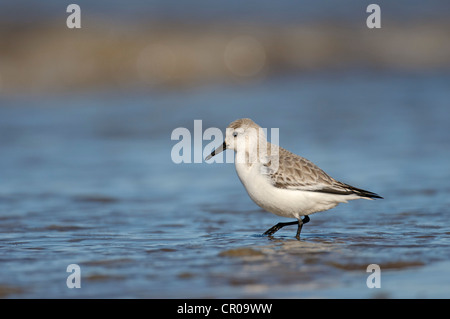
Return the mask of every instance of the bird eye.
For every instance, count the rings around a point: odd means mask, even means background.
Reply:
[[[238,133],[237,132],[233,132],[233,137],[237,137]]]

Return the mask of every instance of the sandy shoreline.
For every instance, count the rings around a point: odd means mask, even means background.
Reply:
[[[3,25],[0,29],[1,48],[0,53],[0,93],[6,94],[62,92],[107,87],[120,89],[135,86],[172,88],[185,87],[214,82],[251,81],[282,72],[300,72],[325,69],[361,67],[414,71],[446,69],[450,67],[450,27],[448,23],[430,22],[403,24],[391,24],[384,20],[382,29],[372,30],[364,26],[357,28],[353,25],[335,24],[270,26],[252,25],[204,25],[115,25],[85,20],[81,29],[68,29],[58,21],[29,26],[20,25]]]

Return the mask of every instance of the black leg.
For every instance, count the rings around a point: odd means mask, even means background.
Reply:
[[[264,234],[270,236],[277,232],[277,231],[285,226],[287,226],[297,224],[298,226],[296,237],[298,240],[300,237],[301,230],[304,224],[308,223],[310,220],[311,219],[307,216],[306,216],[302,219],[297,220],[299,221],[287,222],[283,223],[279,223],[275,225],[266,231]]]
[[[298,227],[297,231],[296,236],[295,236],[298,241],[300,239],[300,235],[303,225],[304,224],[308,223],[310,220],[311,219],[307,216],[306,215],[303,219],[299,219],[298,222]]]
[[[284,227],[284,226],[293,225],[298,223],[298,221],[292,221],[294,222],[279,223],[275,225],[266,231],[264,234],[265,235],[271,236],[272,235],[280,229]]]
[[[307,216],[304,216],[303,220],[302,218],[302,223],[305,224],[309,222],[310,220],[309,216],[305,215]]]

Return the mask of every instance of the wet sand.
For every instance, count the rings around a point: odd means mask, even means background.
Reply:
[[[428,20],[401,23],[394,21],[383,21],[383,29],[373,31],[362,24],[331,22],[266,25],[262,23],[210,24],[164,24],[100,23],[96,20],[85,18],[82,30],[67,29],[58,21],[39,22],[30,26],[19,24],[4,24],[0,30],[0,38],[3,44],[0,53],[0,92],[5,95],[31,94],[35,95],[102,90],[120,90],[125,92],[137,88],[163,90],[189,89],[200,85],[257,82],[274,75],[288,73],[300,74],[315,71],[343,70],[356,67],[378,70],[394,70],[412,72],[447,69],[450,65],[449,22]]]

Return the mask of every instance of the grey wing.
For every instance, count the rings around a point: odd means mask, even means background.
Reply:
[[[362,197],[369,198],[383,198],[375,193],[361,189],[352,186],[338,181],[332,178],[312,162],[300,156],[293,154],[286,150],[280,148],[280,155],[278,158],[278,165],[273,165],[275,158],[273,157],[263,165],[265,172],[274,186],[278,188],[318,192],[342,195],[348,195],[355,194]]]
[[[314,164],[305,158],[292,154],[283,154],[279,159],[278,170],[272,170],[269,175],[274,186],[279,188],[301,190],[317,190],[327,186],[331,186],[333,181],[334,180]]]
[[[297,190],[321,192],[340,194],[345,195],[353,193],[346,185],[335,180],[313,163],[306,159],[297,155],[293,154],[286,150],[280,148],[280,155],[278,159],[278,165],[273,165],[273,158],[265,164],[263,164],[272,184],[278,188]]]

